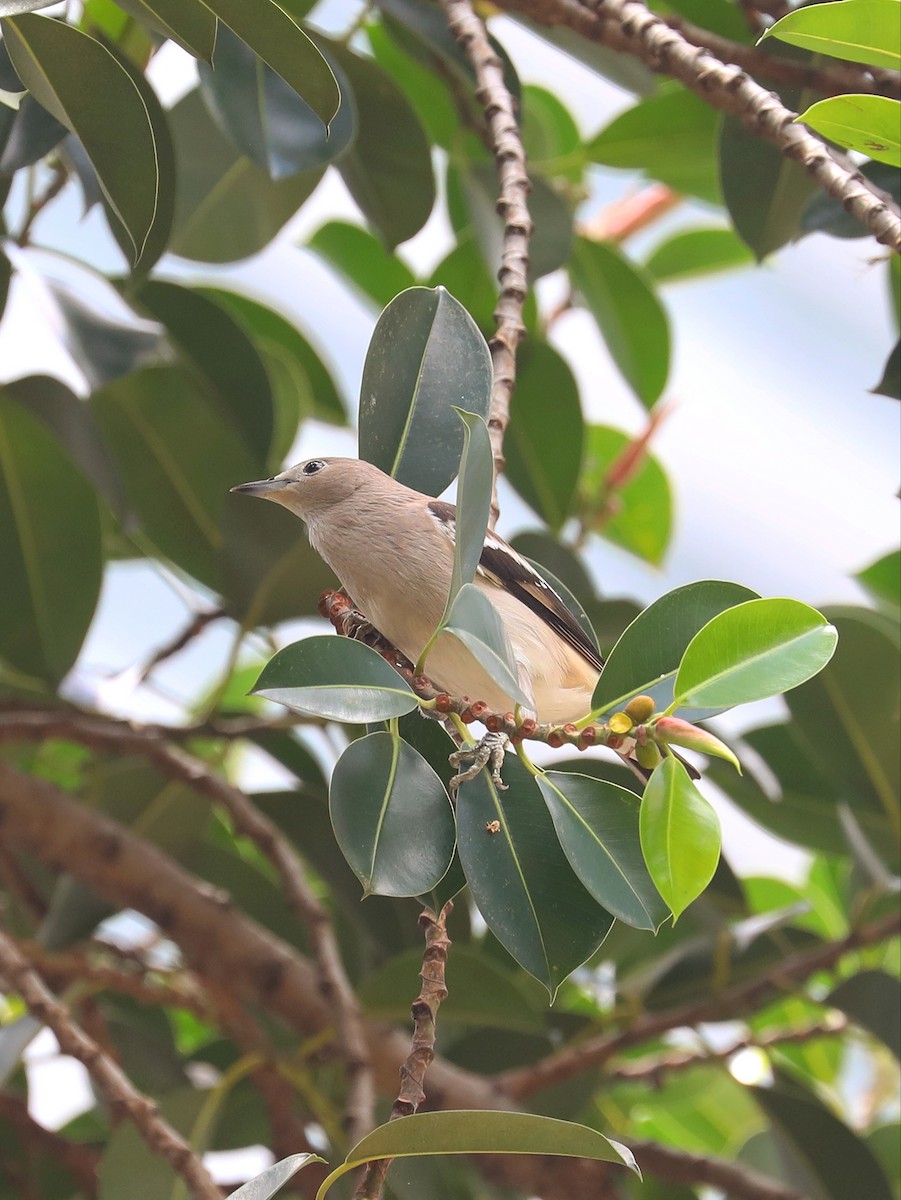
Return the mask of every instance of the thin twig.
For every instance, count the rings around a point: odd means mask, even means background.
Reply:
[[[523,145],[517,121],[513,99],[505,83],[502,63],[490,43],[484,22],[474,13],[470,0],[441,0],[450,27],[468,58],[476,77],[476,95],[483,106],[497,166],[500,187],[497,209],[504,221],[501,261],[498,277],[500,290],[494,314],[497,329],[489,344],[493,368],[493,383],[488,425],[495,469],[489,523],[493,529],[498,516],[497,477],[504,469],[503,443],[516,376],[516,349],[525,332],[523,309],[528,290],[529,245],[533,227],[527,203],[530,188]]]
[[[596,0],[590,7],[575,0],[498,0],[502,9],[523,13],[542,24],[569,26],[589,39],[634,56],[653,71],[675,77],[713,107],[739,117],[751,132],[774,143],[784,155],[798,162],[828,194],[839,200],[847,211],[873,233],[877,240],[901,254],[901,215],[896,204],[884,192],[872,187],[852,165],[845,166],[804,125],[794,123],[797,116],[738,66],[724,64],[704,48],[693,45],[637,0]]]
[[[435,1056],[437,1012],[447,993],[445,974],[448,950],[451,944],[446,929],[446,921],[453,908],[452,901],[448,901],[437,916],[426,907],[419,916],[419,923],[424,932],[426,944],[421,972],[422,986],[419,995],[411,1007],[414,1029],[410,1053],[400,1070],[400,1088],[389,1117],[391,1121],[413,1114],[425,1100],[424,1077]],[[381,1200],[391,1159],[382,1159],[369,1162],[354,1193],[354,1200]]]
[[[646,1013],[632,1020],[627,1028],[617,1033],[606,1033],[574,1043],[529,1066],[500,1074],[498,1084],[509,1094],[519,1099],[561,1082],[588,1069],[597,1068],[622,1051],[676,1028],[693,1026],[699,1023],[734,1019],[788,990],[792,990],[817,971],[830,969],[848,952],[889,939],[901,932],[901,916],[893,913],[851,932],[843,939],[826,943],[783,960],[763,974],[726,988],[709,998],[660,1012]]]
[[[15,238],[16,243],[21,247],[26,247],[30,242],[34,223],[47,206],[56,198],[68,181],[68,175],[66,169],[62,163],[58,161],[52,166],[53,174],[43,191],[33,196],[29,202],[22,226]]]
[[[136,1088],[118,1066],[105,1055],[95,1041],[73,1022],[67,1010],[59,1003],[10,938],[0,931],[0,970],[9,985],[18,992],[32,1016],[52,1030],[62,1051],[83,1063],[113,1113],[131,1119],[152,1152],[165,1158],[184,1180],[195,1200],[221,1200],[221,1193],[202,1163],[185,1141],[160,1114],[155,1103]]]
[[[181,651],[195,639],[212,623],[228,615],[224,609],[219,608],[197,613],[183,629],[167,643],[157,649],[140,671],[139,680],[142,684],[156,667]]]

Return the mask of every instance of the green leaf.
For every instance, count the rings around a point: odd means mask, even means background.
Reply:
[[[359,723],[384,720],[412,711],[417,705],[416,697],[403,680],[376,652],[361,642],[327,635],[307,638],[280,650],[265,667],[252,691],[304,715],[319,716],[327,719]]]
[[[630,444],[631,439],[620,430],[605,426],[590,426],[587,431],[584,468],[579,482],[582,508],[590,514],[602,504],[598,531],[601,536],[655,565],[661,563],[671,536],[673,503],[667,476],[656,458],[648,453],[632,478],[623,486],[616,489],[614,505],[609,509],[603,503],[606,491],[605,478],[611,466]]]
[[[819,612],[798,601],[789,599],[754,599],[718,614],[696,634],[684,653],[675,682],[675,697],[671,707],[729,707],[777,695],[796,687],[823,669],[834,653],[838,636],[836,631]]]
[[[494,474],[492,449],[486,424],[480,416],[458,409],[458,414],[464,426],[464,444],[458,480],[455,525],[454,557],[450,589],[445,612],[449,613],[462,587],[472,583],[483,551],[490,513],[490,505]]]
[[[273,180],[282,179],[301,171],[327,165],[347,150],[356,134],[356,116],[345,83],[342,89],[341,104],[326,137],[322,122],[314,111],[283,78],[265,64],[251,48],[226,27],[221,27],[217,35],[215,53],[211,65],[199,64],[200,88],[211,114],[239,152],[254,162]]]
[[[759,261],[795,238],[800,230],[802,215],[817,185],[800,164],[788,158],[774,145],[748,130],[738,117],[726,115],[720,128],[719,157],[723,198],[736,232],[749,247]],[[798,104],[802,93],[795,91],[783,93],[783,103],[792,108]]]
[[[901,27],[897,0],[843,0],[799,9],[784,16],[764,32],[762,39],[773,37],[814,52],[897,71],[901,68]]]
[[[901,103],[886,97],[863,94],[830,97],[813,104],[795,119],[805,123],[824,137],[845,147],[868,155],[874,159],[897,167],[901,166]]]
[[[55,683],[63,678],[77,657],[95,610],[100,588],[102,565],[100,517],[95,493],[52,436],[17,401],[0,393],[0,576],[3,580],[3,602],[0,606],[0,656],[14,669]]]
[[[217,20],[201,0],[115,0],[119,7],[144,24],[171,39],[196,58],[206,62],[211,60],[217,37]]]
[[[73,26],[40,16],[25,15],[5,20],[3,27],[4,41],[16,71],[38,102],[80,139],[96,171],[102,191],[129,240],[133,265],[139,265],[155,244],[171,214],[165,180],[161,178],[160,148],[145,99],[131,74],[110,50]]]
[[[486,337],[492,336],[496,328],[493,312],[497,302],[497,285],[478,246],[474,232],[458,234],[457,243],[434,269],[427,282],[429,287],[444,287],[457,299],[470,314]],[[530,292],[526,300],[525,314],[534,313],[534,295]],[[533,317],[526,315],[526,324],[533,328],[536,322]]]
[[[444,633],[454,636],[468,649],[492,679],[505,694],[526,708],[531,708],[534,702],[520,683],[515,659],[500,615],[489,599],[475,584],[467,583],[461,587],[443,624]]]
[[[217,591],[220,583],[219,556],[223,544],[222,521],[228,488],[238,481],[254,477],[255,461],[205,394],[183,370],[173,367],[149,368],[118,380],[92,396],[90,406],[118,465],[128,502],[138,517],[144,532],[160,551],[207,586]]]
[[[17,111],[0,105],[0,175],[11,175],[21,168],[35,164],[57,146],[67,134],[67,128],[30,96],[25,94]]]
[[[901,399],[901,340],[895,342],[895,344],[886,362],[880,381],[871,389],[872,393],[886,396],[891,399]]]
[[[268,377],[253,344],[238,322],[216,302],[199,292],[175,283],[153,280],[143,284],[135,299],[165,326],[183,361],[199,375],[218,414],[252,455],[254,463],[261,469],[267,464],[273,428],[273,403]]]
[[[897,621],[886,622],[879,615],[863,609],[837,610],[834,615],[840,641],[834,657],[822,673],[785,698],[803,739],[843,797],[856,807],[868,808],[893,824],[896,845],[901,823],[898,798],[901,793],[901,728],[901,700],[897,668],[898,648]]]
[[[362,227],[339,221],[331,221],[324,225],[309,239],[308,246],[345,277],[364,298],[380,308],[387,306],[399,293],[414,286],[416,281],[412,272],[398,257],[387,250],[381,241]]]
[[[198,89],[193,89],[168,114],[175,147],[177,175],[176,202],[172,250],[183,257],[210,262],[230,262],[254,254],[268,244],[311,194],[322,177],[322,166],[273,182],[266,172],[238,152],[209,115]],[[320,127],[316,135],[325,143],[325,133]],[[197,146],[204,146],[203,154],[197,154]]]
[[[439,495],[456,476],[463,447],[463,428],[454,408],[459,408],[487,419],[491,395],[492,367],[487,344],[467,312],[447,291],[416,287],[399,294],[381,314],[370,343],[362,376],[359,433],[359,455],[408,486],[432,496]]]
[[[678,192],[688,193],[714,204],[721,202],[716,160],[716,135],[718,116],[713,108],[691,92],[681,87],[644,99],[616,118],[587,145],[586,152],[591,161],[610,167],[641,170],[647,177],[658,180]]]
[[[645,788],[640,811],[640,831],[641,847],[649,873],[660,894],[671,909],[675,921],[688,905],[700,895],[713,877],[719,859],[721,842],[720,825],[716,812],[691,780],[682,763],[668,756],[653,773]]]
[[[319,1155],[307,1153],[290,1156],[275,1163],[228,1195],[227,1200],[269,1200],[306,1165],[313,1162],[326,1162]]]
[[[505,437],[506,474],[515,489],[552,530],[558,531],[569,515],[581,465],[584,427],[577,383],[566,361],[548,342],[530,338],[519,348],[516,386],[510,404],[510,420]],[[548,397],[553,397],[553,421],[548,420]]]
[[[416,111],[431,143],[449,150],[454,140],[459,124],[459,118],[445,80],[419,60],[415,53],[408,53],[403,47],[404,41],[411,38],[403,26],[382,13],[379,23],[370,22],[365,29],[374,59],[404,92]]]
[[[788,1178],[827,1200],[891,1200],[891,1189],[881,1168],[869,1147],[810,1093],[785,1075],[778,1075],[775,1087],[754,1087],[752,1092],[766,1117],[788,1169]]]
[[[576,874],[593,897],[613,915],[636,928],[655,931],[670,914],[649,874],[643,857],[639,835],[639,800],[633,793],[612,783],[584,775],[565,772],[540,773],[537,782],[550,811],[561,846]]]
[[[901,608],[901,549],[888,553],[859,572],[855,576],[875,598]]]
[[[610,245],[577,238],[570,269],[574,283],[582,295],[599,328],[614,361],[626,380],[646,407],[651,408],[664,390],[669,372],[669,330],[667,316],[655,293],[649,275]]]
[[[415,896],[433,889],[447,871],[454,853],[456,833],[453,808],[443,783],[423,757],[398,736],[378,731],[352,742],[342,754],[333,771],[329,792],[329,811],[335,835],[344,856],[363,885],[364,895]]]
[[[845,1013],[849,1018],[885,1043],[896,1057],[901,1061],[901,984],[897,978],[882,970],[862,970],[841,982],[826,998],[824,1003]]]
[[[456,944],[453,953],[448,956],[446,971],[448,995],[441,1008],[442,1021],[500,1029],[540,1033],[544,1027],[543,1016],[539,1014],[521,980],[488,957],[482,950]],[[403,1021],[409,1018],[409,992],[422,967],[421,949],[412,949],[390,960],[364,979],[357,992],[367,1014],[376,1018]]]
[[[297,518],[281,506],[248,502],[246,497],[231,495],[226,498],[222,522],[223,540],[221,551],[221,592],[226,610],[247,629],[316,614],[319,597],[324,590],[335,587],[334,575],[312,548]]]
[[[439,1154],[543,1154],[572,1157],[623,1164],[641,1175],[628,1148],[605,1137],[589,1127],[535,1114],[478,1110],[472,1111],[461,1110],[414,1114],[378,1127],[351,1149],[344,1164],[331,1173],[319,1189],[316,1200],[323,1200],[333,1181],[362,1163],[376,1159]]]
[[[331,41],[326,49],[349,79],[356,110],[357,134],[348,150],[339,161],[338,168],[347,187],[369,222],[375,227],[389,248],[407,240],[420,230],[430,215],[435,199],[435,188],[430,145],[418,117],[403,93],[384,70],[371,59],[364,58]]]
[[[551,998],[567,975],[594,953],[608,932],[614,919],[592,899],[572,870],[555,835],[553,823],[534,779],[515,757],[507,755],[502,772],[510,790],[499,793],[485,771],[474,780],[461,785],[457,803],[459,853],[473,898],[490,929],[517,962],[548,988]],[[494,820],[500,823],[500,831],[492,834],[488,827]]]
[[[687,230],[674,236],[657,246],[645,262],[645,269],[660,283],[671,283],[704,276],[753,264],[754,258],[748,248],[731,229],[711,228]]]
[[[673,694],[673,682],[684,651],[698,631],[719,613],[755,597],[755,593],[737,584],[718,581],[700,581],[674,590],[654,602],[630,624],[611,652],[592,699],[592,709],[599,714],[619,710],[636,694],[652,694],[660,710],[669,704]],[[698,719],[703,713],[691,713],[691,719]]]
[[[338,84],[326,60],[291,14],[287,5],[268,0],[249,6],[242,0],[203,0],[204,4],[295,90],[327,127],[338,111],[340,96]]]
[[[522,122],[522,134],[526,157],[531,169],[555,178],[560,177],[578,185],[582,180],[586,158],[578,126],[568,110],[556,95],[542,87],[528,85],[523,88]]]
[[[343,426],[347,419],[343,402],[330,372],[315,348],[291,321],[273,309],[241,294],[216,288],[203,288],[198,290],[232,315],[250,338],[265,367],[273,395],[275,425],[269,455],[269,463],[280,464],[293,445],[300,421],[308,417]]]

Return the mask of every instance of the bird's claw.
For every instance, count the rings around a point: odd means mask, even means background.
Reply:
[[[376,629],[360,611],[355,609],[348,609],[342,616],[344,635],[352,640],[365,641],[374,635],[378,635]]]
[[[502,782],[501,773],[505,753],[509,738],[504,732],[487,732],[476,745],[453,752],[449,757],[450,765],[455,769],[466,764],[465,769],[454,776],[450,782],[451,793],[455,794],[460,784],[475,779],[484,768],[489,767],[492,783],[500,790],[507,790],[507,785]]]

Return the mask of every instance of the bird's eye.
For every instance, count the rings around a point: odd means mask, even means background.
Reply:
[[[326,467],[326,463],[322,460],[310,460],[302,466],[302,474],[309,476],[316,474]]]

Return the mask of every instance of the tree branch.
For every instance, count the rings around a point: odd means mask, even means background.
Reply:
[[[824,943],[816,948],[785,959],[764,974],[723,989],[718,995],[669,1010],[641,1015],[620,1033],[604,1034],[571,1045],[528,1067],[506,1072],[498,1076],[498,1084],[509,1094],[519,1099],[561,1082],[587,1069],[600,1067],[615,1054],[675,1028],[692,1026],[698,1023],[733,1019],[804,981],[817,971],[831,968],[848,952],[885,940],[901,932],[901,915],[893,913],[851,932],[843,939]]]
[[[566,25],[592,40],[640,59],[652,71],[672,76],[717,109],[739,117],[751,132],[773,142],[786,156],[798,162],[828,194],[839,200],[847,211],[869,229],[879,241],[901,254],[901,215],[891,198],[871,187],[856,168],[843,166],[821,141],[802,125],[794,123],[796,115],[737,66],[724,64],[702,47],[694,46],[637,0],[596,0],[591,7],[576,0],[498,0],[502,9],[524,14],[544,25]]]
[[[7,981],[19,994],[31,1014],[52,1030],[62,1051],[83,1063],[111,1110],[130,1119],[135,1125],[152,1152],[165,1158],[184,1180],[195,1200],[221,1200],[221,1193],[202,1163],[184,1140],[162,1117],[153,1101],[137,1090],[116,1064],[102,1052],[96,1042],[74,1023],[66,1010],[54,997],[11,939],[0,931],[0,970]]]
[[[741,1163],[683,1151],[651,1141],[629,1139],[627,1143],[644,1168],[668,1182],[692,1185],[706,1184],[720,1189],[734,1200],[807,1200],[804,1194],[792,1187],[772,1179]]]
[[[513,99],[505,83],[502,63],[492,47],[483,21],[474,13],[470,0],[441,0],[451,30],[459,42],[475,72],[478,98],[483,105],[498,172],[500,187],[497,209],[504,221],[501,261],[498,277],[501,286],[494,314],[497,330],[489,344],[493,367],[493,383],[488,425],[495,467],[489,525],[493,529],[498,516],[497,477],[504,469],[503,440],[509,417],[509,408],[516,377],[516,349],[525,332],[523,309],[528,290],[529,244],[533,227],[527,204],[530,185],[526,169],[525,154],[515,112]]]

